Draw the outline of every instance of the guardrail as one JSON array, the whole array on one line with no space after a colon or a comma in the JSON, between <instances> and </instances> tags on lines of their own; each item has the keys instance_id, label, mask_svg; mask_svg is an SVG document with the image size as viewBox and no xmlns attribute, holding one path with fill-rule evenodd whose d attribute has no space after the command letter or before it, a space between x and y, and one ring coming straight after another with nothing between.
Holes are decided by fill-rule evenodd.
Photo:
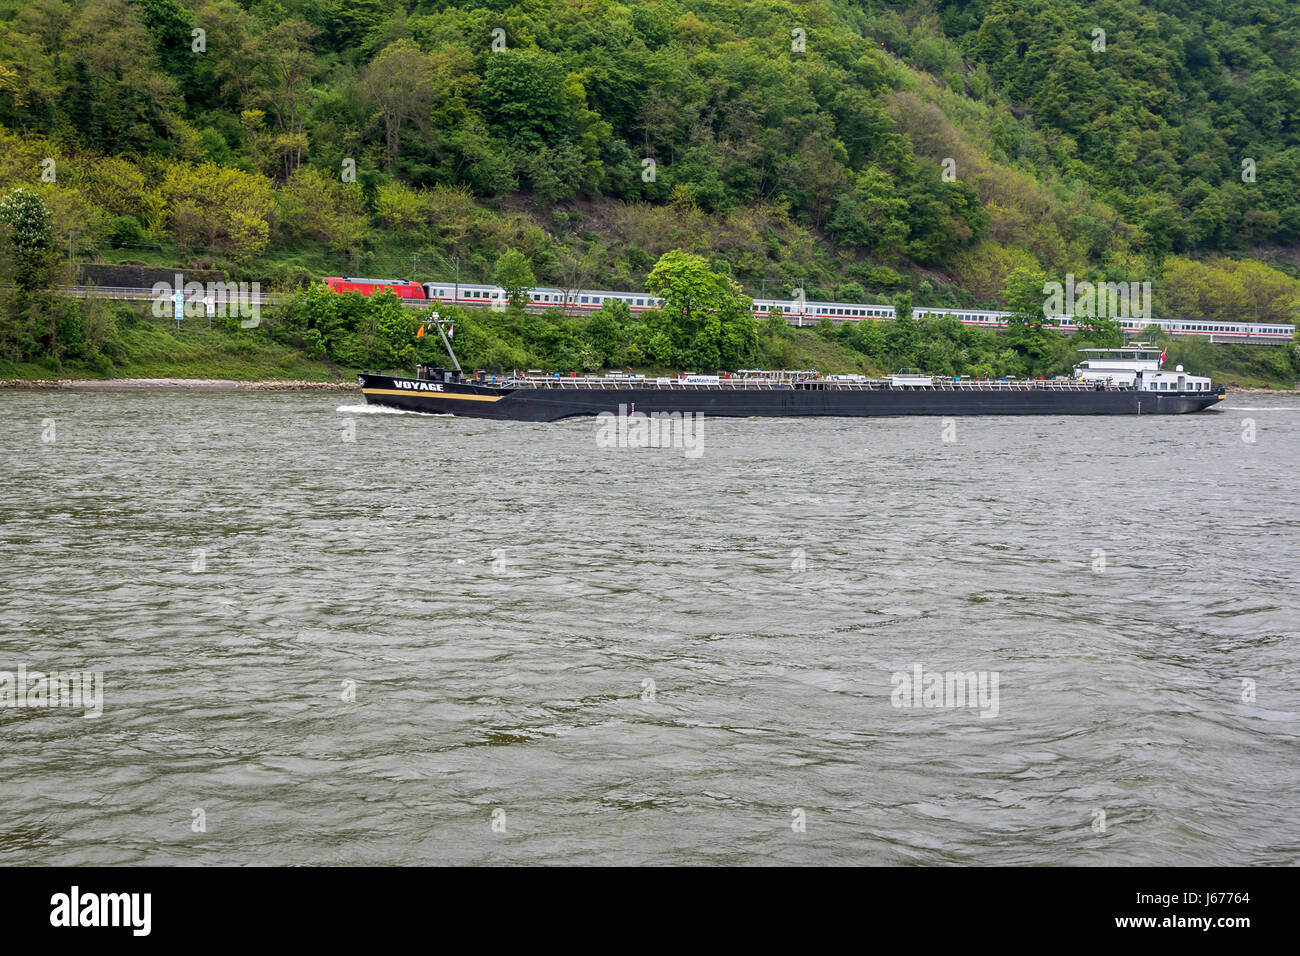
<instances>
[{"instance_id":1,"label":"guardrail","mask_svg":"<svg viewBox=\"0 0 1300 956\"><path fill-rule=\"evenodd\" d=\"M152 289L121 287L89 286L60 286L56 291L65 295L83 298L97 298L127 301L154 301L159 298ZM280 303L290 297L287 293L254 293L248 292L247 297L250 304L264 305ZM186 303L203 303L206 292L201 294L190 293L185 296ZM165 299L170 307L172 301L170 293Z\"/></svg>"}]
</instances>

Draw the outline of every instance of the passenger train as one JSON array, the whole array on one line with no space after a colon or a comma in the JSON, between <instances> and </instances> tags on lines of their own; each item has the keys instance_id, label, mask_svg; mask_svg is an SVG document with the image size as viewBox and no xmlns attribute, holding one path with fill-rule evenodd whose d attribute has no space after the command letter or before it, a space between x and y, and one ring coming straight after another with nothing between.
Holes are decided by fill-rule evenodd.
<instances>
[{"instance_id":1,"label":"passenger train","mask_svg":"<svg viewBox=\"0 0 1300 956\"><path fill-rule=\"evenodd\" d=\"M505 305L505 290L493 285L436 282L416 283L408 280L331 277L323 281L333 292L356 292L369 296L389 290L409 304L430 301L502 309ZM1124 333L1137 333L1154 325L1172 336L1233 336L1262 341L1288 341L1295 333L1295 325L1247 323L1189 319L1117 318ZM814 325L826 317L837 324L849 321L894 319L894 307L886 305L768 299L753 299L753 315L764 319L779 309L787 318L804 319ZM594 290L565 290L541 287L530 290L527 308L599 309L605 300L616 299L625 302L633 312L659 309L664 301L647 293ZM952 317L966 325L996 329L1006 327L1010 312L916 306L913 310L914 317ZM1058 320L1063 333L1083 324L1066 315Z\"/></svg>"}]
</instances>

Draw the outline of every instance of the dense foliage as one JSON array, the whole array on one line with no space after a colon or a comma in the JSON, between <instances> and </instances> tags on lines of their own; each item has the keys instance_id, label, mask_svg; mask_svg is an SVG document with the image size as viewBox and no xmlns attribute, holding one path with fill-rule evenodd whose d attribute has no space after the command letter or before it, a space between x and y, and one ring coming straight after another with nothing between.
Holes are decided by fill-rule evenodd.
<instances>
[{"instance_id":1,"label":"dense foliage","mask_svg":"<svg viewBox=\"0 0 1300 956\"><path fill-rule=\"evenodd\" d=\"M0 196L19 186L44 200L51 248L84 259L214 267L272 288L294 288L326 273L522 283L643 289L662 254L682 249L753 296L806 291L808 297L940 305L1005 305L1012 275L1154 282L1157 313L1293 321L1300 310L1300 3L1295 0L928 0L900 5L870 0L108 0L0 0ZM7 299L0 347L20 341L58 356L66 306L30 296ZM665 323L656 353L698 367L757 354L731 330L693 330L685 346ZM24 261L10 242L0 258L0 284L13 284Z\"/></svg>"}]
</instances>

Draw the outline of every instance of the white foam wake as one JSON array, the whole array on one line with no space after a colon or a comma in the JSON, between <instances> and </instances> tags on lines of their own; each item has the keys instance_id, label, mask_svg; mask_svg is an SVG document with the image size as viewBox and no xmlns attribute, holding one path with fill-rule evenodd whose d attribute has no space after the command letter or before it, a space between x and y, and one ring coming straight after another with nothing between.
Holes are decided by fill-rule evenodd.
<instances>
[{"instance_id":1,"label":"white foam wake","mask_svg":"<svg viewBox=\"0 0 1300 956\"><path fill-rule=\"evenodd\" d=\"M449 413L427 413L393 408L385 406L368 404L341 405L335 410L340 413L391 415L424 415L436 417L451 417Z\"/></svg>"}]
</instances>

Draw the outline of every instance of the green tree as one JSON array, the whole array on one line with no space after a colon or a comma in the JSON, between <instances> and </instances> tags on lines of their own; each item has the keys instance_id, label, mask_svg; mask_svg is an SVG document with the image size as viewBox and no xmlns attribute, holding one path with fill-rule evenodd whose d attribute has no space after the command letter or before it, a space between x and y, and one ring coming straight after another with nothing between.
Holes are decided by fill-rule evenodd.
<instances>
[{"instance_id":1,"label":"green tree","mask_svg":"<svg viewBox=\"0 0 1300 956\"><path fill-rule=\"evenodd\" d=\"M1007 340L1017 352L1023 355L1036 367L1052 356L1056 343L1051 337L1060 335L1047 330L1049 326L1058 324L1058 318L1045 316L1045 274L1034 269L1018 268L1007 275L1003 295L1012 314L1007 318Z\"/></svg>"},{"instance_id":2,"label":"green tree","mask_svg":"<svg viewBox=\"0 0 1300 956\"><path fill-rule=\"evenodd\" d=\"M502 288L512 307L521 308L528 300L528 294L537 284L529 259L516 249L510 248L497 261L493 274L493 282Z\"/></svg>"},{"instance_id":3,"label":"green tree","mask_svg":"<svg viewBox=\"0 0 1300 956\"><path fill-rule=\"evenodd\" d=\"M436 97L436 89L431 75L434 67L432 58L423 53L413 41L403 38L391 43L363 70L358 85L358 91L362 99L384 125L385 162L391 172L397 158L404 126L412 122L427 132L430 107Z\"/></svg>"},{"instance_id":4,"label":"green tree","mask_svg":"<svg viewBox=\"0 0 1300 956\"><path fill-rule=\"evenodd\" d=\"M752 314L752 300L745 296L733 278L710 271L704 258L678 249L662 254L647 278L647 288L666 302L661 310L680 361L701 370L724 368L734 369L751 362L758 353L758 329Z\"/></svg>"},{"instance_id":5,"label":"green tree","mask_svg":"<svg viewBox=\"0 0 1300 956\"><path fill-rule=\"evenodd\" d=\"M711 271L703 257L676 249L663 254L656 263L647 278L647 289L665 300L664 311L670 314L681 314L694 326L702 325L704 315L707 311L730 316L740 310L748 312L751 302L732 278Z\"/></svg>"},{"instance_id":6,"label":"green tree","mask_svg":"<svg viewBox=\"0 0 1300 956\"><path fill-rule=\"evenodd\" d=\"M565 76L560 60L549 54L508 49L489 56L479 93L489 124L525 148L559 144L566 130L567 111L564 86Z\"/></svg>"},{"instance_id":7,"label":"green tree","mask_svg":"<svg viewBox=\"0 0 1300 956\"><path fill-rule=\"evenodd\" d=\"M905 321L911 320L913 316L913 299L911 291L906 291L898 294L894 299L895 319Z\"/></svg>"},{"instance_id":8,"label":"green tree","mask_svg":"<svg viewBox=\"0 0 1300 956\"><path fill-rule=\"evenodd\" d=\"M57 257L54 251L53 222L49 208L39 195L24 188L15 188L0 203L0 222L5 225L13 271L12 280L19 290L26 292L49 289L52 285Z\"/></svg>"}]
</instances>

